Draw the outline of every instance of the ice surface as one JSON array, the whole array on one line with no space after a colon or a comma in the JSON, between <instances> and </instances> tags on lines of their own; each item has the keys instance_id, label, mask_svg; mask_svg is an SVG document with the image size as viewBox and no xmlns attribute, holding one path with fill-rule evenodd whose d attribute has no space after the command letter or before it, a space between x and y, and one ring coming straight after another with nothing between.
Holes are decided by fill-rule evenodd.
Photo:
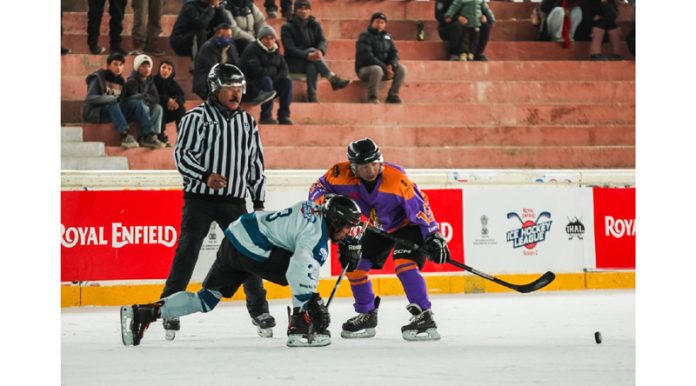
<instances>
[{"instance_id":1,"label":"ice surface","mask_svg":"<svg viewBox=\"0 0 696 386\"><path fill-rule=\"evenodd\" d=\"M272 339L258 337L243 302L225 302L209 313L181 317L182 329L174 341L165 341L161 322L151 325L139 347L124 347L119 336L119 307L88 307L63 309L61 315L62 328L61 355L62 385L188 385L212 386L217 385L346 385L470 385L477 386L500 385L635 385L635 292L622 291L603 291L544 292L528 294L468 294L432 296L433 310L443 340L431 342L408 342L401 339L400 327L408 322L410 315L405 308L407 301L404 296L385 297L381 303L376 338L347 340L340 337L341 324L354 315L351 298L337 298L331 306L333 344L320 348L289 348L285 346L288 299L271 300L271 311L278 323ZM594 331L602 331L603 344L594 343Z\"/></svg>"}]
</instances>

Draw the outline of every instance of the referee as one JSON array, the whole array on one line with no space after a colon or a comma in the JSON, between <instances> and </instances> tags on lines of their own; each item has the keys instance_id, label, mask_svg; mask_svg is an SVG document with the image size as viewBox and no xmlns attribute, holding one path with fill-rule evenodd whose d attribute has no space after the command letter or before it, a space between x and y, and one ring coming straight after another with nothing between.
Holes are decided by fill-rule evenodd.
<instances>
[{"instance_id":1,"label":"referee","mask_svg":"<svg viewBox=\"0 0 696 386\"><path fill-rule=\"evenodd\" d=\"M246 212L246 196L248 191L253 202L254 210L264 210L265 186L263 151L256 122L252 116L240 108L240 103L247 86L243 74L236 66L228 64L218 64L213 66L208 76L209 93L206 101L190 111L182 118L174 154L177 169L183 175L184 197L180 239L165 286L160 298L164 298L177 292L184 291L191 278L203 242L213 220L223 229ZM254 275L244 283L248 311L261 336L271 337L275 321L269 313L265 290L260 277ZM180 328L178 319L163 320L168 339L174 339L175 333Z\"/></svg>"}]
</instances>

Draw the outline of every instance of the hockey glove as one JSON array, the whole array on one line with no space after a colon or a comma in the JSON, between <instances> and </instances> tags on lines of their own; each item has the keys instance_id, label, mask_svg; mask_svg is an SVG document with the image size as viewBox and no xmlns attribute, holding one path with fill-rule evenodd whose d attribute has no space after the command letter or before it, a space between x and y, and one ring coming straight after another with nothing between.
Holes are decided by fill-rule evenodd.
<instances>
[{"instance_id":1,"label":"hockey glove","mask_svg":"<svg viewBox=\"0 0 696 386\"><path fill-rule=\"evenodd\" d=\"M444 237L441 233L437 232L430 235L425 241L423 247L424 251L429 259L435 263L439 264L443 264L447 262L450 258L450 252L448 248L447 243Z\"/></svg>"},{"instance_id":2,"label":"hockey glove","mask_svg":"<svg viewBox=\"0 0 696 386\"><path fill-rule=\"evenodd\" d=\"M353 272L357 268L362 256L362 249L360 240L350 239L345 239L338 243L339 249L339 261L342 268L348 267L346 272Z\"/></svg>"},{"instance_id":3,"label":"hockey glove","mask_svg":"<svg viewBox=\"0 0 696 386\"><path fill-rule=\"evenodd\" d=\"M314 331L322 331L328 328L330 321L330 317L328 309L321 298L318 293L314 293L312 297L309 301L306 306L306 310L310 317L311 321L314 325Z\"/></svg>"}]
</instances>

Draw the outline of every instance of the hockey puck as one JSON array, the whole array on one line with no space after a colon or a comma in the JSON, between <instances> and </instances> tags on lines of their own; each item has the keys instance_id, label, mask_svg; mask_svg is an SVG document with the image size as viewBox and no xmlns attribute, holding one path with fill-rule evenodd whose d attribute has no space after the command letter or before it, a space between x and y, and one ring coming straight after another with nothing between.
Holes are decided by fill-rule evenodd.
<instances>
[{"instance_id":1,"label":"hockey puck","mask_svg":"<svg viewBox=\"0 0 696 386\"><path fill-rule=\"evenodd\" d=\"M595 343L600 344L602 343L602 336L600 332L598 331L597 330L594 334Z\"/></svg>"}]
</instances>

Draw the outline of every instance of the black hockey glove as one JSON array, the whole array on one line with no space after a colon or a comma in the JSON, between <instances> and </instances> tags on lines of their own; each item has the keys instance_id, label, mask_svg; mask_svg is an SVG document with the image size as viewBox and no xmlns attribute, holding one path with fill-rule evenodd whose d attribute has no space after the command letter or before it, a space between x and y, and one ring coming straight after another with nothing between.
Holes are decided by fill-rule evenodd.
<instances>
[{"instance_id":1,"label":"black hockey glove","mask_svg":"<svg viewBox=\"0 0 696 386\"><path fill-rule=\"evenodd\" d=\"M441 233L437 232L432 234L426 238L425 243L424 241L423 249L429 259L435 263L439 264L443 264L447 262L450 258L450 252L448 248L447 243L444 237Z\"/></svg>"},{"instance_id":2,"label":"black hockey glove","mask_svg":"<svg viewBox=\"0 0 696 386\"><path fill-rule=\"evenodd\" d=\"M342 268L348 267L346 272L353 272L357 268L362 256L362 251L361 242L357 240L351 238L349 239L344 239L338 243L339 249L339 261Z\"/></svg>"},{"instance_id":3,"label":"black hockey glove","mask_svg":"<svg viewBox=\"0 0 696 386\"><path fill-rule=\"evenodd\" d=\"M306 306L306 310L310 317L311 321L314 325L314 331L321 331L327 329L330 323L330 317L328 309L321 298L318 293L314 293L312 297L309 301Z\"/></svg>"}]
</instances>

